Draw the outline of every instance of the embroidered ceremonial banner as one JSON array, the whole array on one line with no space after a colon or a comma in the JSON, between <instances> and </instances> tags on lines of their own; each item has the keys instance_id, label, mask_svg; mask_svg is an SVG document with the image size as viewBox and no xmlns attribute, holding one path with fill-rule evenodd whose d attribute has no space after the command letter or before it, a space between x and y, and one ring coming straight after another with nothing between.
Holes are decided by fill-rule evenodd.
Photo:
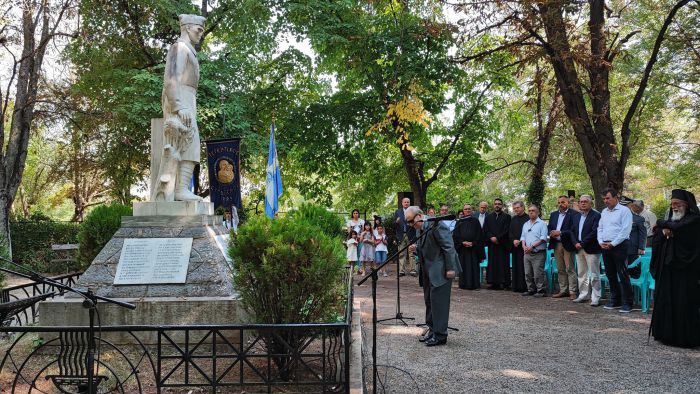
<instances>
[{"instance_id":1,"label":"embroidered ceremonial banner","mask_svg":"<svg viewBox=\"0 0 700 394\"><path fill-rule=\"evenodd\" d=\"M210 200L214 203L215 209L222 206L226 209L230 209L233 205L238 209L242 209L240 183L240 138L206 141L209 178L210 196Z\"/></svg>"}]
</instances>

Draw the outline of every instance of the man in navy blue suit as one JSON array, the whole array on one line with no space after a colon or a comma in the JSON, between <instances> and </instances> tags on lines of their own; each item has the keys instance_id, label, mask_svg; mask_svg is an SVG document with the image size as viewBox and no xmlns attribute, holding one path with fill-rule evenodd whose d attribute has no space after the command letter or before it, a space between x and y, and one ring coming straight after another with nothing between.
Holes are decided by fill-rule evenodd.
<instances>
[{"instance_id":1,"label":"man in navy blue suit","mask_svg":"<svg viewBox=\"0 0 700 394\"><path fill-rule=\"evenodd\" d=\"M551 213L548 227L550 239L549 250L553 249L558 271L558 278L560 290L552 298L559 298L568 297L572 300L577 299L578 281L577 274L574 269L573 252L576 252L573 236L573 219L580 214L576 211L569 208L569 201L568 196L563 195L558 197L558 210Z\"/></svg>"},{"instance_id":2,"label":"man in navy blue suit","mask_svg":"<svg viewBox=\"0 0 700 394\"><path fill-rule=\"evenodd\" d=\"M599 212L592 208L592 197L589 195L581 195L578 203L580 215L577 215L573 220L573 231L575 238L575 242L578 276L579 296L573 301L579 303L591 300L590 305L594 307L599 306L601 295L600 268L600 255L602 250L597 240L597 234L598 224L601 216Z\"/></svg>"}]
</instances>

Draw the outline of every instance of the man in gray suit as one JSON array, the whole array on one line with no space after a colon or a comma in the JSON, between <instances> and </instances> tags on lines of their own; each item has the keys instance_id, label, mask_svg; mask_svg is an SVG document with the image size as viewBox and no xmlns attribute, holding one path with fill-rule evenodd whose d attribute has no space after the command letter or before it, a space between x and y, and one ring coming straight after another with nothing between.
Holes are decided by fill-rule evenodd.
<instances>
[{"instance_id":1,"label":"man in gray suit","mask_svg":"<svg viewBox=\"0 0 700 394\"><path fill-rule=\"evenodd\" d=\"M448 325L450 301L452 282L460 268L451 233L447 227L441 225L437 222L426 222L427 217L417 206L410 206L406 211L406 223L417 230L417 237L426 231L431 231L408 249L413 252L417 252L420 259L420 274L423 280L423 287L426 310L425 322L430 330L418 340L430 347L446 344Z\"/></svg>"}]
</instances>

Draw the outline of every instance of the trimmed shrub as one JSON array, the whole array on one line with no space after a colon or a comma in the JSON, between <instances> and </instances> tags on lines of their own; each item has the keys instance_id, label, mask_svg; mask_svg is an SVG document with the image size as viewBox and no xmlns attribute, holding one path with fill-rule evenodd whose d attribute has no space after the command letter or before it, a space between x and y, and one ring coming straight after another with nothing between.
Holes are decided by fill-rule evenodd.
<instances>
[{"instance_id":1,"label":"trimmed shrub","mask_svg":"<svg viewBox=\"0 0 700 394\"><path fill-rule=\"evenodd\" d=\"M58 254L50 249L52 244L78 243L79 224L70 222L56 222L42 219L38 220L10 222L13 261L26 266L32 270L44 273L61 273L67 270L76 270L78 265L71 266L64 264L51 266L51 260L58 258Z\"/></svg>"},{"instance_id":2,"label":"trimmed shrub","mask_svg":"<svg viewBox=\"0 0 700 394\"><path fill-rule=\"evenodd\" d=\"M343 223L340 217L334 213L321 206L305 203L303 203L299 208L291 211L285 216L285 219L305 222L318 227L325 234L333 238L344 237L343 227Z\"/></svg>"},{"instance_id":3,"label":"trimmed shrub","mask_svg":"<svg viewBox=\"0 0 700 394\"><path fill-rule=\"evenodd\" d=\"M307 220L300 216L291 215L274 221L262 216L251 218L239 230L238 234L232 236L230 252L235 268L234 282L240 294L242 304L253 323L312 323L337 321L342 314L347 289L343 280L346 265L344 249L340 238L330 236L312 220ZM281 330L272 335L262 335L270 353L279 355L273 357L281 378L286 380L293 379L297 361L284 355L290 349L298 349L313 333L288 330ZM330 225L331 221L321 220L323 225ZM305 212L316 211L310 209Z\"/></svg>"},{"instance_id":4,"label":"trimmed shrub","mask_svg":"<svg viewBox=\"0 0 700 394\"><path fill-rule=\"evenodd\" d=\"M78 262L81 268L87 268L93 260L120 227L122 216L132 216L132 208L118 203L108 205L102 205L97 207L90 212L82 223L78 237L80 245L78 256Z\"/></svg>"}]
</instances>

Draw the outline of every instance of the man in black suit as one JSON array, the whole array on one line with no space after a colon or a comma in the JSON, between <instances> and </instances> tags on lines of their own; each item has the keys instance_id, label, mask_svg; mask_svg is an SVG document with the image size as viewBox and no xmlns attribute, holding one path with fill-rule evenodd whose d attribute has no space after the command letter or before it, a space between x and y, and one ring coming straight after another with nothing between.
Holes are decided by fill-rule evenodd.
<instances>
[{"instance_id":1,"label":"man in black suit","mask_svg":"<svg viewBox=\"0 0 700 394\"><path fill-rule=\"evenodd\" d=\"M599 306L601 295L600 268L600 255L602 251L597 241L597 231L600 218L600 213L592 208L592 197L589 195L581 195L578 204L580 214L573 219L573 232L575 236L575 242L578 276L579 296L573 301L579 303L591 300L590 305L594 307Z\"/></svg>"},{"instance_id":2,"label":"man in black suit","mask_svg":"<svg viewBox=\"0 0 700 394\"><path fill-rule=\"evenodd\" d=\"M549 250L553 249L558 271L558 278L560 290L552 298L559 298L568 297L572 300L577 299L578 281L577 274L574 269L573 252L576 252L572 231L573 219L580 214L569 208L569 201L568 196L563 195L558 197L558 210L551 213L548 226L550 239Z\"/></svg>"},{"instance_id":3,"label":"man in black suit","mask_svg":"<svg viewBox=\"0 0 700 394\"><path fill-rule=\"evenodd\" d=\"M415 229L406 223L405 214L410 205L410 198L402 198L402 208L397 209L394 215L394 219L396 226L396 241L400 250L406 247L415 237ZM399 276L403 276L407 271L413 276L417 276L415 261L412 253L405 251L399 255Z\"/></svg>"}]
</instances>

